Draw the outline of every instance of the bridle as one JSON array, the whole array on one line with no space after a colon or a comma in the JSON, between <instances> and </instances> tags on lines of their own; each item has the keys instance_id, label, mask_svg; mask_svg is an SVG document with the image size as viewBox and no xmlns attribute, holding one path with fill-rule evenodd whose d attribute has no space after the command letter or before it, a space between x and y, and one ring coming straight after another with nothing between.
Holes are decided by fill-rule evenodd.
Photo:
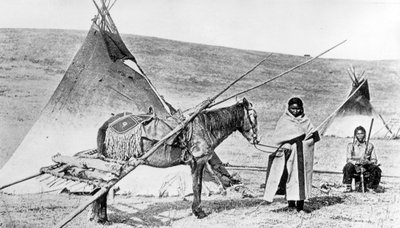
<instances>
[{"instance_id":1,"label":"bridle","mask_svg":"<svg viewBox=\"0 0 400 228\"><path fill-rule=\"evenodd\" d=\"M250 108L247 106L245 106L245 108L248 120L250 124L251 128L247 130L243 129L243 131L247 131L252 130L253 134L252 135L252 144L254 144L254 145L258 143L257 126L257 122L253 122L251 116L253 116L256 121L257 117L257 116L254 109ZM249 112L252 111L254 112Z\"/></svg>"},{"instance_id":2,"label":"bridle","mask_svg":"<svg viewBox=\"0 0 400 228\"><path fill-rule=\"evenodd\" d=\"M251 144L258 150L262 152L271 154L273 152L269 151L266 151L259 148L256 146L260 146L272 149L274 149L274 152L276 151L286 151L286 149L282 149L281 147L282 145L278 147L269 145L261 144L260 144L258 140L257 129L257 123L254 123L252 120L251 116L255 115L253 113L249 111L254 111L255 114L255 110L246 106L245 108L248 120L250 124L251 128L247 130L243 129L244 132L251 130L253 131L252 139L252 143ZM254 117L255 121L257 119L257 115L256 114Z\"/></svg>"},{"instance_id":3,"label":"bridle","mask_svg":"<svg viewBox=\"0 0 400 228\"><path fill-rule=\"evenodd\" d=\"M276 151L280 151L284 152L287 150L281 148L282 145L278 147L270 145L260 144L258 140L257 129L257 116L255 110L251 107L251 103L249 106L244 106L244 108L246 111L247 117L251 127L248 129L244 129L243 127L243 132L247 132L251 130L252 130L253 134L252 135L252 140L251 144L259 151L261 152L270 154L276 152ZM265 147L265 148L274 149L274 151L268 151L258 148L258 146ZM252 119L251 116L253 116L255 121L255 123Z\"/></svg>"}]
</instances>

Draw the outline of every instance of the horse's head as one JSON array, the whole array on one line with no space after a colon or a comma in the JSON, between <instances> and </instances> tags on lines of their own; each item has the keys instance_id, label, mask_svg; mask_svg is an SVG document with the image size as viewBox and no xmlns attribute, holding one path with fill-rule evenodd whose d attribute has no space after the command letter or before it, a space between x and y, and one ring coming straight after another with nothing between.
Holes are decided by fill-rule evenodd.
<instances>
[{"instance_id":1,"label":"horse's head","mask_svg":"<svg viewBox=\"0 0 400 228\"><path fill-rule=\"evenodd\" d=\"M238 130L249 142L253 143L257 143L260 141L258 137L258 129L257 114L253 107L253 105L249 102L244 97L242 102L244 109L244 115L243 119L242 124Z\"/></svg>"}]
</instances>

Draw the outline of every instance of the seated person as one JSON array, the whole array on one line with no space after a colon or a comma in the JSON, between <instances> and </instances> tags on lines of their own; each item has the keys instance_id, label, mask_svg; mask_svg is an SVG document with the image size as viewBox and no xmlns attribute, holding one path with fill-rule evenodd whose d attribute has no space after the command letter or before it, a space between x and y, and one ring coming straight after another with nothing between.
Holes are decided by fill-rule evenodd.
<instances>
[{"instance_id":1,"label":"seated person","mask_svg":"<svg viewBox=\"0 0 400 228\"><path fill-rule=\"evenodd\" d=\"M360 191L361 189L360 183L361 179L361 172L363 172L364 178L364 188L367 189L367 188L371 189L376 190L380 182L381 174L381 170L379 167L376 154L374 148L374 144L365 141L366 135L366 130L361 126L357 126L354 131L353 143L349 143L347 147L347 155L346 164L343 169L343 182L346 186L346 192L352 192L351 184L354 177L356 184L356 189Z\"/></svg>"}]
</instances>

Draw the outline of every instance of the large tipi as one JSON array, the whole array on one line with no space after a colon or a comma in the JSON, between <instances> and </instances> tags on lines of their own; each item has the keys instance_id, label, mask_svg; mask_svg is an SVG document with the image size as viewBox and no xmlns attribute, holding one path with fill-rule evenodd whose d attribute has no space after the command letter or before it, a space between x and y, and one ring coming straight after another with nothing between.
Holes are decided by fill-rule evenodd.
<instances>
[{"instance_id":1,"label":"large tipi","mask_svg":"<svg viewBox=\"0 0 400 228\"><path fill-rule=\"evenodd\" d=\"M374 120L371 132L371 138L391 138L393 137L392 133L384 121L382 117L373 107L370 102L370 96L367 78L364 75L364 70L358 77L353 66L347 70L352 81L352 87L349 95L343 104L321 124L321 133L326 136L345 137L353 137L354 129L358 126L363 126L368 131L371 124L372 117Z\"/></svg>"},{"instance_id":2,"label":"large tipi","mask_svg":"<svg viewBox=\"0 0 400 228\"><path fill-rule=\"evenodd\" d=\"M96 5L99 15L93 19L93 23L83 43L66 72L63 78L38 119L9 160L0 171L0 186L21 179L39 172L40 168L53 164L51 157L58 153L71 156L78 152L96 147L96 137L98 128L114 113L127 111L135 113L146 113L151 106L158 117L165 117L170 115L173 108L163 100L149 79L138 65L134 57L124 44L115 26L104 1L101 1L101 6ZM150 190L157 191L157 181L165 185L162 179L168 179L168 185L172 185L171 180L187 180L190 176L189 166L175 167L167 169L158 169L144 166L139 168L120 182L124 187L133 189L122 189L126 192L147 194ZM33 179L6 189L7 192L16 193L26 193L41 192L49 189L38 180ZM149 186L139 186L149 182ZM145 174L143 178L139 176Z\"/></svg>"}]
</instances>

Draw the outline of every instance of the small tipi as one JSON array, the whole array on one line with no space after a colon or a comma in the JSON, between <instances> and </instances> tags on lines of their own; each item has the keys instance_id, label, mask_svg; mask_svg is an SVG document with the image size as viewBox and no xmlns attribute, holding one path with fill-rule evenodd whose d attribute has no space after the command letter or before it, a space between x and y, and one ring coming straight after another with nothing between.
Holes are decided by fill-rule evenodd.
<instances>
[{"instance_id":1,"label":"small tipi","mask_svg":"<svg viewBox=\"0 0 400 228\"><path fill-rule=\"evenodd\" d=\"M96 147L96 136L99 128L112 114L128 111L134 113L146 113L151 106L158 117L165 117L171 114L172 106L165 102L137 63L134 57L124 44L115 26L104 1L101 1L101 8L95 3L99 13L93 20L93 23L80 49L77 53L57 88L45 107L40 116L9 160L0 171L0 186L16 181L39 172L39 168L53 164L51 157L58 153L65 155L72 156L78 152ZM172 178L173 174L179 173L180 179L190 178L190 172L189 167L176 167L162 170L144 166L132 173L145 173L146 181L140 183L153 183L161 178ZM40 181L34 179L6 189L10 193L40 192L48 190ZM135 190L122 189L126 192L139 192L140 178L135 180L135 174L126 177L122 182L126 187L133 186L129 184L136 181Z\"/></svg>"},{"instance_id":2,"label":"small tipi","mask_svg":"<svg viewBox=\"0 0 400 228\"><path fill-rule=\"evenodd\" d=\"M392 133L385 123L383 119L377 111L373 107L370 102L370 96L367 78L364 76L365 70L357 77L354 67L349 67L348 73L352 81L352 87L348 97L342 105L323 122L321 130L322 135L340 137L353 137L354 129L358 126L363 126L368 131L371 124L371 119L374 118L373 127L371 133L371 138L392 138Z\"/></svg>"}]
</instances>

